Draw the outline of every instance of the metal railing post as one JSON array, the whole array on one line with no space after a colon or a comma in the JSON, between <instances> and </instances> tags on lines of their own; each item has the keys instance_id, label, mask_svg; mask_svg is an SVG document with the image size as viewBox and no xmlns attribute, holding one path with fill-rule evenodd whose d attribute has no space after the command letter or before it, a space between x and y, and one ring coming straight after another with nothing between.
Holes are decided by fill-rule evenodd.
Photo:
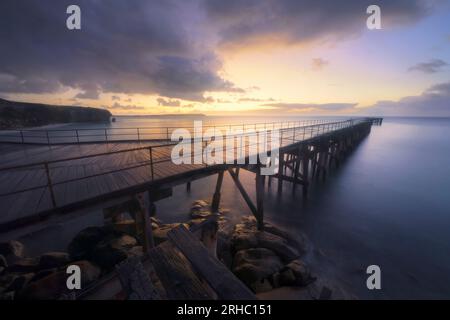
<instances>
[{"instance_id":1,"label":"metal railing post","mask_svg":"<svg viewBox=\"0 0 450 320\"><path fill-rule=\"evenodd\" d=\"M154 179L154 171L153 160L152 147L149 147L149 152L150 162L151 172L152 182Z\"/></svg>"},{"instance_id":2,"label":"metal railing post","mask_svg":"<svg viewBox=\"0 0 450 320\"><path fill-rule=\"evenodd\" d=\"M105 139L105 141L108 141L107 133L107 129L104 129Z\"/></svg>"},{"instance_id":3,"label":"metal railing post","mask_svg":"<svg viewBox=\"0 0 450 320\"><path fill-rule=\"evenodd\" d=\"M140 142L140 133L139 128L137 128L137 132L138 142Z\"/></svg>"},{"instance_id":4,"label":"metal railing post","mask_svg":"<svg viewBox=\"0 0 450 320\"><path fill-rule=\"evenodd\" d=\"M22 143L24 143L24 137L23 132L24 131L20 130L21 140Z\"/></svg>"},{"instance_id":5,"label":"metal railing post","mask_svg":"<svg viewBox=\"0 0 450 320\"><path fill-rule=\"evenodd\" d=\"M50 145L50 142L49 133L47 129L46 132L47 144Z\"/></svg>"},{"instance_id":6,"label":"metal railing post","mask_svg":"<svg viewBox=\"0 0 450 320\"><path fill-rule=\"evenodd\" d=\"M75 130L76 132L77 143L81 142L79 140L79 134L78 130Z\"/></svg>"}]
</instances>

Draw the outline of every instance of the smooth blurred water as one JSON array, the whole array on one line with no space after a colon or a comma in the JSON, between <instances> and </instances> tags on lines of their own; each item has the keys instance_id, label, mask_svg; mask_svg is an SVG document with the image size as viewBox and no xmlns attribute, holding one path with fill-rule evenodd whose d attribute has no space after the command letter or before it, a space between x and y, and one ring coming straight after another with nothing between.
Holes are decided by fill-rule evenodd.
<instances>
[{"instance_id":1,"label":"smooth blurred water","mask_svg":"<svg viewBox=\"0 0 450 320\"><path fill-rule=\"evenodd\" d=\"M276 184L272 185L265 204L265 215L274 222L296 233L303 232L309 237L314 249L308 258L319 276L324 275L337 281L343 288L361 298L450 298L450 119L393 119L384 120L382 127L373 127L371 133L346 160L342 166L332 172L325 183L317 182L312 189L308 200L304 201L300 187L294 194L287 182L281 199L276 196ZM162 201L158 206L162 218L168 221L178 221L186 216L190 201L194 199L211 197L215 181L215 176L207 179L193 183L191 195L186 194L183 186L175 190L176 203L170 199ZM224 206L244 214L250 213L230 178L226 176L222 197ZM382 291L371 291L366 288L366 267L373 264L381 266ZM241 176L248 191L253 197L254 175L242 172Z\"/></svg>"},{"instance_id":2,"label":"smooth blurred water","mask_svg":"<svg viewBox=\"0 0 450 320\"><path fill-rule=\"evenodd\" d=\"M371 132L338 169L333 169L325 183L318 181L312 186L308 199L304 200L300 187L293 193L288 182L280 199L276 194L276 182L267 191L265 205L265 217L295 234L303 233L307 235L312 245L312 249L306 258L318 276L332 279L349 292L360 298L386 299L391 298L450 298L450 119L386 118L381 127L373 127ZM187 193L184 185L174 188L173 197L157 202L157 217L166 222L176 222L188 220L189 205L196 199L211 199L215 185L216 175L193 182L191 192ZM63 249L76 232L88 224L102 223L102 218L98 215L91 218L85 217L58 225L55 230L42 232L39 236L53 246L40 251ZM235 215L251 214L249 210L229 176L225 175L222 191L222 205L232 209ZM382 290L370 292L366 287L366 267L373 264L380 265ZM240 176L250 195L254 197L254 175L241 170ZM45 242L35 238L29 238L30 245ZM55 234L60 241L54 242Z\"/></svg>"}]
</instances>

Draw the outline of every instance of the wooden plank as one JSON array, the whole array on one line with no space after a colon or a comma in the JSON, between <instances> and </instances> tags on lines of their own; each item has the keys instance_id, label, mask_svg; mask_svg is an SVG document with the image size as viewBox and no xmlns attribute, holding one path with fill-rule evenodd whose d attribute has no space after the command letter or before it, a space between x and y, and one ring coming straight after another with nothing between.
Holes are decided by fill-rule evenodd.
<instances>
[{"instance_id":1,"label":"wooden plank","mask_svg":"<svg viewBox=\"0 0 450 320\"><path fill-rule=\"evenodd\" d=\"M141 262L139 257L134 257L126 259L116 266L116 270L118 274L123 289L127 295L129 300L160 300L161 298L159 294L154 286L151 281L149 276L143 266Z\"/></svg>"},{"instance_id":2,"label":"wooden plank","mask_svg":"<svg viewBox=\"0 0 450 320\"><path fill-rule=\"evenodd\" d=\"M173 244L179 249L190 262L194 268L204 279L216 293L220 299L235 300L252 300L256 299L255 295L229 270L218 260L210 255L202 243L195 238L184 226L179 226L168 232L168 237Z\"/></svg>"},{"instance_id":3,"label":"wooden plank","mask_svg":"<svg viewBox=\"0 0 450 320\"><path fill-rule=\"evenodd\" d=\"M170 243L166 242L151 250L148 256L148 260L153 265L155 270L159 277L162 284L166 291L167 298L173 300L209 300L213 298L211 294L207 291L201 282L189 267L189 261L175 248Z\"/></svg>"}]
</instances>

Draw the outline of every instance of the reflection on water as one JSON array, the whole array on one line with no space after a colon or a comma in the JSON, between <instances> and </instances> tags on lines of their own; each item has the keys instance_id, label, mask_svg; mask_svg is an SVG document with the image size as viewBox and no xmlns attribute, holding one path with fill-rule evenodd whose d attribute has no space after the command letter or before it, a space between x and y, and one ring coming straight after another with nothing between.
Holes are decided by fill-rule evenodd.
<instances>
[{"instance_id":1,"label":"reflection on water","mask_svg":"<svg viewBox=\"0 0 450 320\"><path fill-rule=\"evenodd\" d=\"M344 288L362 298L450 298L450 200L448 196L450 189L450 119L385 119L382 127L373 127L372 132L349 157L338 170L334 170L325 183L317 182L311 191L308 201L303 201L300 187L293 196L291 188L285 187L281 202L276 195L276 185L273 184L266 203L265 213L268 218L294 232L305 232L315 248L309 258L318 273L337 280ZM163 200L159 206L162 218L168 221L176 221L186 217L190 202L194 199L211 197L215 177L193 183L191 195L187 195L183 186L176 189L177 204L170 200ZM223 203L237 212L250 213L230 179L227 175L224 182ZM372 264L380 265L382 273L382 291L370 291L366 289L366 267ZM240 172L249 193L253 192L254 175Z\"/></svg>"},{"instance_id":2,"label":"reflection on water","mask_svg":"<svg viewBox=\"0 0 450 320\"><path fill-rule=\"evenodd\" d=\"M325 183L318 182L311 188L308 200L304 201L300 187L293 193L287 182L280 200L276 194L276 183L268 192L265 205L265 214L267 218L295 233L303 232L309 237L313 248L308 257L317 274L336 280L343 288L361 298L450 298L450 201L448 196L450 189L450 119L385 119L382 127L373 127L371 133L337 170L333 170ZM197 198L209 199L212 195L216 176L192 182L191 194L186 193L185 186L179 186L174 189L174 196L158 202L158 218L168 222L187 220L190 203ZM239 214L249 214L248 208L228 175L226 175L222 195L222 205ZM366 289L366 267L373 264L380 265L382 274L382 291L370 291ZM73 225L82 228L83 224L78 222L59 224L57 245L64 247L64 237L67 241L74 235ZM253 198L254 175L241 170L241 176L244 185ZM46 233L50 249L58 249L50 238L50 233ZM102 223L96 215L90 223ZM89 218L84 217L84 222L89 223ZM63 228L72 228L66 232ZM222 119L229 123L230 119ZM119 119L115 124L121 124Z\"/></svg>"}]
</instances>

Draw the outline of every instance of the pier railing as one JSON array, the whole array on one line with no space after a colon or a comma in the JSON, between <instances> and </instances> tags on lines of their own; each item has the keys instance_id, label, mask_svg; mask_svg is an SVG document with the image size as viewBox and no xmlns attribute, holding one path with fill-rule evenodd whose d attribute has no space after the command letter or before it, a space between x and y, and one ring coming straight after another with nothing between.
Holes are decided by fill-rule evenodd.
<instances>
[{"instance_id":1,"label":"pier railing","mask_svg":"<svg viewBox=\"0 0 450 320\"><path fill-rule=\"evenodd\" d=\"M120 189L119 183L111 183L112 179L117 178L115 174L139 168L145 168L146 182L150 182L176 174L168 163L172 161L171 156L171 146L177 143L171 143L93 154L68 158L0 168L0 177L4 182L0 184L0 198L14 200L18 194L39 192L40 198L38 202L39 211L48 211L66 206L87 199L73 196L70 201L58 197L62 193L55 191L63 189L69 193L73 191L67 191L75 183L83 181L95 184L99 183L95 179L101 177L108 177L108 188L102 190L107 194L116 190L110 184ZM372 124L377 123L374 119L366 118L364 119L354 119L280 129L280 148L284 147L331 133L346 128L369 122ZM257 146L251 143L251 136L259 134L254 131L241 133L241 137L246 140L239 148L245 148L245 157L250 156L252 148ZM6 182L13 173L25 173L33 171L33 179L22 178L22 183L10 184ZM193 157L203 154L203 147L200 153L195 153L195 149L188 157ZM266 142L269 150L273 145L269 138ZM238 147L233 142L233 152L238 152ZM119 162L113 156L124 155ZM100 166L95 164L99 158L102 164L109 164ZM201 165L208 167L206 159ZM98 196L88 193L87 197L93 197ZM268 129L268 135L270 138L272 129ZM196 169L188 166L187 171ZM208 142L202 141L204 148ZM130 180L123 183L130 185ZM17 176L12 180L17 181ZM129 180L122 177L121 180Z\"/></svg>"},{"instance_id":2,"label":"pier railing","mask_svg":"<svg viewBox=\"0 0 450 320\"><path fill-rule=\"evenodd\" d=\"M0 142L11 143L34 144L49 144L47 145L60 144L95 143L100 142L163 141L170 140L172 132L181 127L169 126L164 127L150 126L145 127L115 127L93 128L63 129L36 129L0 130ZM203 129L224 130L228 129L257 130L279 130L292 128L302 126L315 125L336 122L336 119L312 119L310 120L272 122L243 123L233 124L202 125ZM182 126L182 128L193 131L194 127Z\"/></svg>"}]
</instances>

